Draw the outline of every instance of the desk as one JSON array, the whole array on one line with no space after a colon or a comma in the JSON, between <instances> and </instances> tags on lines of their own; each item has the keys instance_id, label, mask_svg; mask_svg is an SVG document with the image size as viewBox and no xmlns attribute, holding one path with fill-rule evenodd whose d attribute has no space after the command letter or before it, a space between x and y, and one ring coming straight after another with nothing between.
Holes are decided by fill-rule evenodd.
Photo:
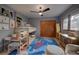
<instances>
[{"instance_id":1,"label":"desk","mask_svg":"<svg viewBox=\"0 0 79 59\"><path fill-rule=\"evenodd\" d=\"M76 40L76 37L69 36L68 34L58 33L61 35L72 40Z\"/></svg>"},{"instance_id":2,"label":"desk","mask_svg":"<svg viewBox=\"0 0 79 59\"><path fill-rule=\"evenodd\" d=\"M78 44L79 46L79 39L78 41L76 37L69 36L68 34L58 33L64 38L62 38L65 44Z\"/></svg>"}]
</instances>

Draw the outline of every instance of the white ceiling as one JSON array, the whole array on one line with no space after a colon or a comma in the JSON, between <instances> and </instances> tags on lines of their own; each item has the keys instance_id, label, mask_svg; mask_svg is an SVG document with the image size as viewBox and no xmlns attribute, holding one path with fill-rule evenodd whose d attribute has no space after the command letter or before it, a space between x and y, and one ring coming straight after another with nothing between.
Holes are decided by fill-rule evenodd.
<instances>
[{"instance_id":1,"label":"white ceiling","mask_svg":"<svg viewBox=\"0 0 79 59\"><path fill-rule=\"evenodd\" d=\"M8 4L9 7L22 14L28 17L29 18L34 18L47 17L54 17L59 15L71 6L70 4L42 4L44 5L37 4L39 5L35 4ZM36 10L37 11L40 5L41 6L44 8L50 8L50 10L42 14L45 16L41 16L36 13L29 12L32 10Z\"/></svg>"}]
</instances>

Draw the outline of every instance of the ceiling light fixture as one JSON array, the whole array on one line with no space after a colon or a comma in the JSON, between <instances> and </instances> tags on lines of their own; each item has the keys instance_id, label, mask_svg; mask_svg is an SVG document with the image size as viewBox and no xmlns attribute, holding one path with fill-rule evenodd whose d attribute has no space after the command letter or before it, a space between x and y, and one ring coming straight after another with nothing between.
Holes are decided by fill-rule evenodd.
<instances>
[{"instance_id":1,"label":"ceiling light fixture","mask_svg":"<svg viewBox=\"0 0 79 59\"><path fill-rule=\"evenodd\" d=\"M41 13L37 13L42 16L44 14L40 12Z\"/></svg>"}]
</instances>

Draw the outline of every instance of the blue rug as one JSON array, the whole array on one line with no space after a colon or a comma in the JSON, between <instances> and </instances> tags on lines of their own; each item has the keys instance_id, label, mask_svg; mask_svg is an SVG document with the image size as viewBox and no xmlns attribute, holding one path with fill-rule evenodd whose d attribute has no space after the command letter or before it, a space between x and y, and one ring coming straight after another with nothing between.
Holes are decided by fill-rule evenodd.
<instances>
[{"instance_id":1,"label":"blue rug","mask_svg":"<svg viewBox=\"0 0 79 59\"><path fill-rule=\"evenodd\" d=\"M34 41L29 45L28 50L28 54L31 55L41 55L45 54L45 52L47 45L58 45L54 39L50 38L36 37L38 38L34 39ZM42 42L42 45L38 47L36 43L38 42Z\"/></svg>"}]
</instances>

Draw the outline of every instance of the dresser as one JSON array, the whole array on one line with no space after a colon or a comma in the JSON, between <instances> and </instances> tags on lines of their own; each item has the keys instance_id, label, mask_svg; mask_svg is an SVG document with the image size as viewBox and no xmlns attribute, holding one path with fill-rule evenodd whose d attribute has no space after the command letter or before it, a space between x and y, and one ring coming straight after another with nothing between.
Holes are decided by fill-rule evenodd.
<instances>
[{"instance_id":1,"label":"dresser","mask_svg":"<svg viewBox=\"0 0 79 59\"><path fill-rule=\"evenodd\" d=\"M79 40L77 39L76 38L76 37L69 36L68 34L59 33L58 32L56 36L58 43L59 41L59 45L65 49L65 46L68 44L75 44L79 45Z\"/></svg>"}]
</instances>

